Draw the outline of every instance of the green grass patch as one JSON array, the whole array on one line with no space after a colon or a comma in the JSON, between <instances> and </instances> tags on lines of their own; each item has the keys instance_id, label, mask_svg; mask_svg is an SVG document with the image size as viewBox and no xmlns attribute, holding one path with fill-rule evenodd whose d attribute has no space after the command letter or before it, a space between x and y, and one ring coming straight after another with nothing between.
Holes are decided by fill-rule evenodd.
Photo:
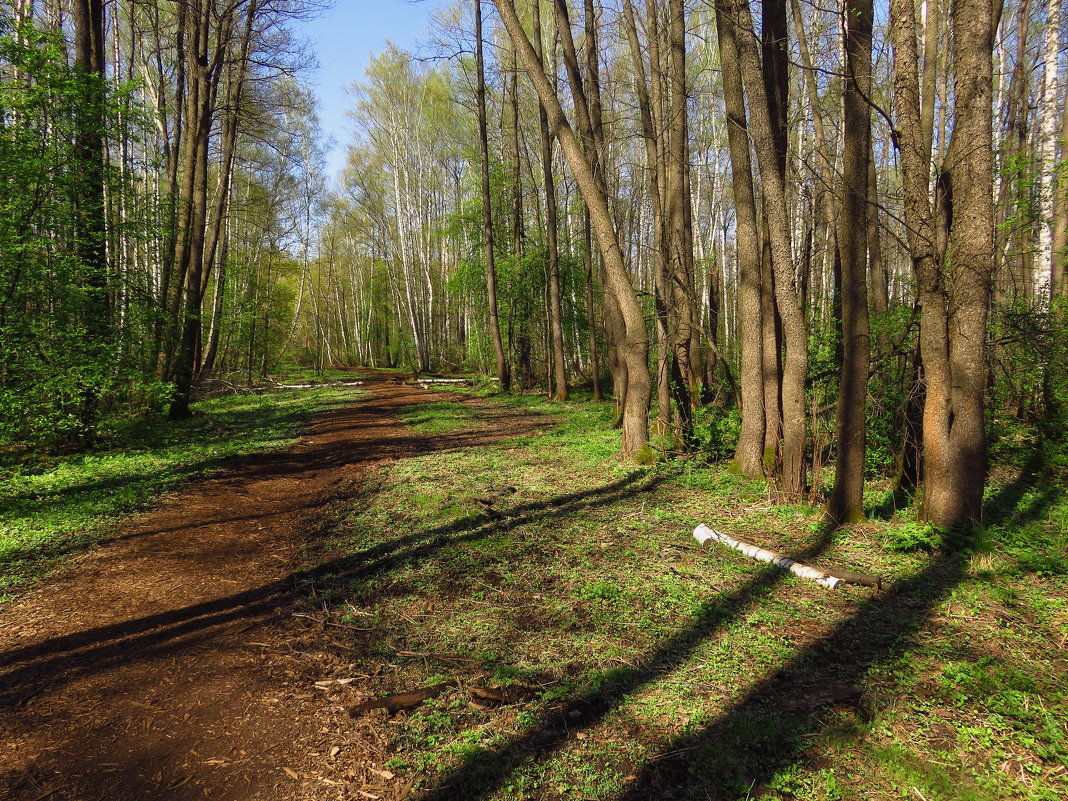
<instances>
[{"instance_id":1,"label":"green grass patch","mask_svg":"<svg viewBox=\"0 0 1068 801\"><path fill-rule=\"evenodd\" d=\"M477 416L474 410L457 402L433 402L408 406L401 410L400 419L413 430L429 434L444 433L469 426Z\"/></svg>"},{"instance_id":2,"label":"green grass patch","mask_svg":"<svg viewBox=\"0 0 1068 801\"><path fill-rule=\"evenodd\" d=\"M235 458L288 445L311 415L351 403L361 395L358 389L335 387L313 390L280 391L261 395L226 395L199 402L193 408L202 414L182 422L157 419L132 420L114 431L108 441L95 450L59 456L27 458L0 464L0 601L10 598L14 591L51 570L64 559L111 535L123 515L141 507L182 482L209 473ZM223 436L201 416L206 414L231 434Z\"/></svg>"},{"instance_id":3,"label":"green grass patch","mask_svg":"<svg viewBox=\"0 0 1068 801\"><path fill-rule=\"evenodd\" d=\"M435 451L393 463L378 475L379 486L336 524L328 548L367 561L358 579L345 578L325 591L337 615L360 621L343 657L380 692L401 691L455 677L462 686L413 710L380 721L387 740L382 762L425 789L444 788L442 796L480 799L651 798L735 799L966 798L1044 799L1068 794L1066 762L1068 586L1056 568L1026 563L1015 536L1034 537L1029 547L1055 558L1060 500L1040 489L1026 493L961 557L946 557L906 510L829 535L820 525L818 507L770 505L765 485L695 461L639 468L619 462L607 404L551 403L534 396L495 397L508 413L533 416L529 430L484 445ZM700 521L823 565L876 573L884 579L885 592L853 587L831 592L723 549L700 551L690 535ZM425 431L493 425L494 405L459 403L416 406L406 418ZM471 704L464 686L516 687L516 701L488 709ZM477 661L450 663L450 654Z\"/></svg>"}]
</instances>

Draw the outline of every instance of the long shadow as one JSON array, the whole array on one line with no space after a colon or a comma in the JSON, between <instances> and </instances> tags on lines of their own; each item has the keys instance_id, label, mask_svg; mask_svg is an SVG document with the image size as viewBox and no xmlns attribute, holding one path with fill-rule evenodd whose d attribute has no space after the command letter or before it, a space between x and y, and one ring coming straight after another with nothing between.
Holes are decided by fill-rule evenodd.
<instances>
[{"instance_id":1,"label":"long shadow","mask_svg":"<svg viewBox=\"0 0 1068 801\"><path fill-rule=\"evenodd\" d=\"M867 515L870 519L885 520L891 519L898 510L906 508L915 500L916 492L898 486L884 495L883 499L867 510Z\"/></svg>"},{"instance_id":2,"label":"long shadow","mask_svg":"<svg viewBox=\"0 0 1068 801\"><path fill-rule=\"evenodd\" d=\"M1035 448L1030 453L1020 472L1012 482L1003 486L985 502L985 522L989 525L1013 524L1018 525L1037 520L1064 494L1064 488L1056 486L1047 473L1044 455L1040 448ZM1020 503L1031 490L1039 490L1025 509L1020 509Z\"/></svg>"},{"instance_id":3,"label":"long shadow","mask_svg":"<svg viewBox=\"0 0 1068 801\"><path fill-rule=\"evenodd\" d=\"M863 695L863 681L869 670L914 646L918 635L939 602L967 577L965 558L948 552L935 556L926 568L893 584L886 592L863 601L856 612L815 643L799 652L787 665L754 685L711 725L672 740L660 757L644 765L619 801L646 801L653 798L734 799L744 795L756 797L779 769L803 759L824 726L818 713L825 705L845 702L858 707ZM751 606L779 580L780 573L769 569L760 573L727 598L708 608L691 626L636 662L644 667L614 671L609 681L579 693L567 706L547 713L524 735L499 748L479 750L423 797L424 801L444 801L461 797L473 801L493 795L524 762L547 759L573 736L598 723L637 689L663 678L693 653L700 643ZM1041 454L1034 454L1017 479L990 498L988 522L1019 523L1038 518L1060 494L1050 486L1025 509L1017 508L1025 493L1042 483ZM795 559L815 558L829 542L830 531Z\"/></svg>"},{"instance_id":4,"label":"long shadow","mask_svg":"<svg viewBox=\"0 0 1068 801\"><path fill-rule=\"evenodd\" d=\"M257 453L243 457L232 455L200 460L176 472L175 487L212 471L223 470L207 477L208 484L221 486L253 480L258 481L356 464L365 464L433 452L449 452L487 443L486 434L477 429L442 433L431 437L415 434L361 440L358 450L341 441L278 452ZM210 524L259 520L277 513L273 511L260 514L198 520L156 530L113 535L90 534L30 545L6 551L3 563L12 566L57 560L83 551L92 546L131 539L140 539ZM306 432L320 436L345 432L350 433L366 428L381 427L382 419L392 416L395 407L370 400L355 406L340 406L314 424ZM126 487L150 481L146 473L136 472L128 475L69 487L59 491L54 501L35 503L35 510L66 507L80 495ZM24 492L0 501L0 515L25 503ZM534 422L534 428L552 424L547 416L544 421ZM122 512L123 508L115 508L112 513ZM362 419L352 419L353 412Z\"/></svg>"},{"instance_id":5,"label":"long shadow","mask_svg":"<svg viewBox=\"0 0 1068 801\"><path fill-rule=\"evenodd\" d=\"M561 495L542 501L522 504L504 512L503 519L482 514L469 516L450 524L416 532L339 559L333 560L250 590L176 610L54 638L0 654L0 668L16 666L0 677L0 707L16 706L45 687L60 684L97 672L115 663L167 652L184 644L180 639L193 633L231 622L261 618L269 619L284 602L305 590L308 584L325 579L369 578L394 567L424 559L446 545L476 541L501 534L528 523L565 517L587 507L610 505L655 487L665 477L636 473L597 489Z\"/></svg>"},{"instance_id":6,"label":"long shadow","mask_svg":"<svg viewBox=\"0 0 1068 801\"><path fill-rule=\"evenodd\" d=\"M690 625L635 660L637 667L617 669L577 693L569 703L546 713L523 735L496 749L483 749L472 754L434 789L424 796L424 801L444 801L460 798L471 801L488 797L503 785L521 764L534 757L543 758L564 747L571 737L600 722L636 691L669 675L692 655L704 641L755 605L789 574L776 567L768 567L761 570L736 590L714 603L710 602ZM817 558L832 542L833 530L827 528L809 546L792 557L800 562Z\"/></svg>"},{"instance_id":7,"label":"long shadow","mask_svg":"<svg viewBox=\"0 0 1068 801\"><path fill-rule=\"evenodd\" d=\"M663 756L645 765L623 797L629 801L655 798L735 799L784 765L796 760L812 745L809 736L822 725L814 713L823 704L855 696L868 668L909 646L933 608L965 576L961 561L948 555L935 560L928 568L895 584L884 594L864 601L856 613L819 642L802 651L787 666L753 686L744 697L712 725L671 742ZM665 677L690 656L705 639L750 608L786 574L771 568L762 571L730 596L711 606L689 627L638 660L639 669L617 670L603 686L587 689L563 708L546 713L527 733L501 748L478 751L424 797L424 801L464 798L472 801L490 796L505 783L520 765L533 759L541 761L566 745L570 738L596 724L634 692ZM819 554L830 541L829 531L796 559L810 559Z\"/></svg>"},{"instance_id":8,"label":"long shadow","mask_svg":"<svg viewBox=\"0 0 1068 801\"><path fill-rule=\"evenodd\" d=\"M733 799L750 792L756 798L778 770L805 758L824 726L819 711L829 704L861 705L864 679L871 668L912 647L917 636L939 602L966 577L964 560L945 554L936 558L924 569L895 583L889 590L862 603L855 614L838 624L830 634L798 653L787 665L749 688L748 693L709 726L673 740L666 748L664 755L644 765L636 780L630 785L620 801L636 801L653 798Z\"/></svg>"}]
</instances>

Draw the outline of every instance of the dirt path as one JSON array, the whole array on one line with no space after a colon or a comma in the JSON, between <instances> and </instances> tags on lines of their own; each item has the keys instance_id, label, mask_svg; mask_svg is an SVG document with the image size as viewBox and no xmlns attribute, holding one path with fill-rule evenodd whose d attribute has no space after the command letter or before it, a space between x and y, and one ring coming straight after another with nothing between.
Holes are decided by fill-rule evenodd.
<instances>
[{"instance_id":1,"label":"dirt path","mask_svg":"<svg viewBox=\"0 0 1068 801\"><path fill-rule=\"evenodd\" d=\"M0 617L0 797L21 801L187 799L282 800L346 798L357 768L370 771L368 748L351 735L352 722L331 708L313 681L329 674L338 658L314 643L314 625L293 613L304 601L292 588L301 553L315 538L322 506L353 491L376 463L428 450L488 442L504 433L491 420L478 430L425 439L397 424L394 413L404 405L436 399L440 395L380 377L368 382L373 398L317 418L298 444L283 452L256 457L167 498L157 509L132 519L115 539L85 556L75 568L8 606Z\"/></svg>"}]
</instances>

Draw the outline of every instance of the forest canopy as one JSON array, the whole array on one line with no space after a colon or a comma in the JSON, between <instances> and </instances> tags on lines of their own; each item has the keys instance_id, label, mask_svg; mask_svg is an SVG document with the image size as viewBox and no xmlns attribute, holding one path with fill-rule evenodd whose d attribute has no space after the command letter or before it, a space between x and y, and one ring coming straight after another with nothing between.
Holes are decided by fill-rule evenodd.
<instances>
[{"instance_id":1,"label":"forest canopy","mask_svg":"<svg viewBox=\"0 0 1068 801\"><path fill-rule=\"evenodd\" d=\"M416 53L388 45L351 85L353 134L344 171L331 183L309 73L314 66L298 24L321 9L305 0L15 0L0 7L0 448L20 453L95 447L131 416L188 416L197 397L264 379L281 365L360 366L491 376L503 391L543 391L560 402L577 392L613 402L623 458L641 463L678 457L728 460L742 475L767 479L775 500L819 500L834 523L861 520L865 479L890 476L903 494L919 492L921 517L939 525L980 521L991 447L1039 446L1050 460L1065 460L1068 342L1064 271L1068 255L1064 16L1058 0L936 0L816 4L799 0L462 0L436 14L433 37Z\"/></svg>"}]
</instances>

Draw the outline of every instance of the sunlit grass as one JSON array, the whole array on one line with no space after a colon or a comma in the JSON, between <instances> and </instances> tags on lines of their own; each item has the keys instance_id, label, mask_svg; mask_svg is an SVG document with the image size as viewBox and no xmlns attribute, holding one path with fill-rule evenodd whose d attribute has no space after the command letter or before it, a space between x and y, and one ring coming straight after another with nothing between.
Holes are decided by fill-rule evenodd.
<instances>
[{"instance_id":1,"label":"sunlit grass","mask_svg":"<svg viewBox=\"0 0 1068 801\"><path fill-rule=\"evenodd\" d=\"M775 710L791 702L765 683L782 671L812 669L814 676L834 676L834 653L815 658L813 648L883 595L853 586L833 593L725 550L700 551L690 533L700 521L793 554L823 541L817 563L879 574L888 588L930 568L937 554L888 547L906 515L825 535L818 507L770 505L764 485L697 462L634 469L615 458L619 432L610 431L608 406L497 397L513 407L554 417L560 423L487 446L432 453L394 463L377 476L378 488L334 529L331 550L355 553L414 535L427 547L401 551L388 568L335 588L326 596L341 609L351 602L372 634L354 637L351 670L374 677L381 690L404 690L455 677L474 685L526 687L526 699L495 709L474 708L461 688L394 718L387 726L386 765L428 789L462 775L467 798L622 798L636 783L655 796L655 780L642 771L665 754L684 753L690 777L665 779L677 797L747 799L938 798L1055 798L1066 791L1066 716L1064 640L1068 633L1065 580L1026 570L1008 554L1004 538L993 537L984 558L1008 560L1009 574L988 570L974 554L959 584L936 599L916 634L872 658L856 702L823 701L784 715ZM478 426L478 408L438 404L410 412L417 425ZM1002 666L948 686L944 670L985 656ZM935 718L948 726L948 740L929 728ZM1058 505L1034 524L1046 532ZM746 752L740 767L724 755ZM478 662L448 663L450 653ZM751 692L769 693L765 709ZM630 475L629 485L608 489Z\"/></svg>"}]
</instances>

